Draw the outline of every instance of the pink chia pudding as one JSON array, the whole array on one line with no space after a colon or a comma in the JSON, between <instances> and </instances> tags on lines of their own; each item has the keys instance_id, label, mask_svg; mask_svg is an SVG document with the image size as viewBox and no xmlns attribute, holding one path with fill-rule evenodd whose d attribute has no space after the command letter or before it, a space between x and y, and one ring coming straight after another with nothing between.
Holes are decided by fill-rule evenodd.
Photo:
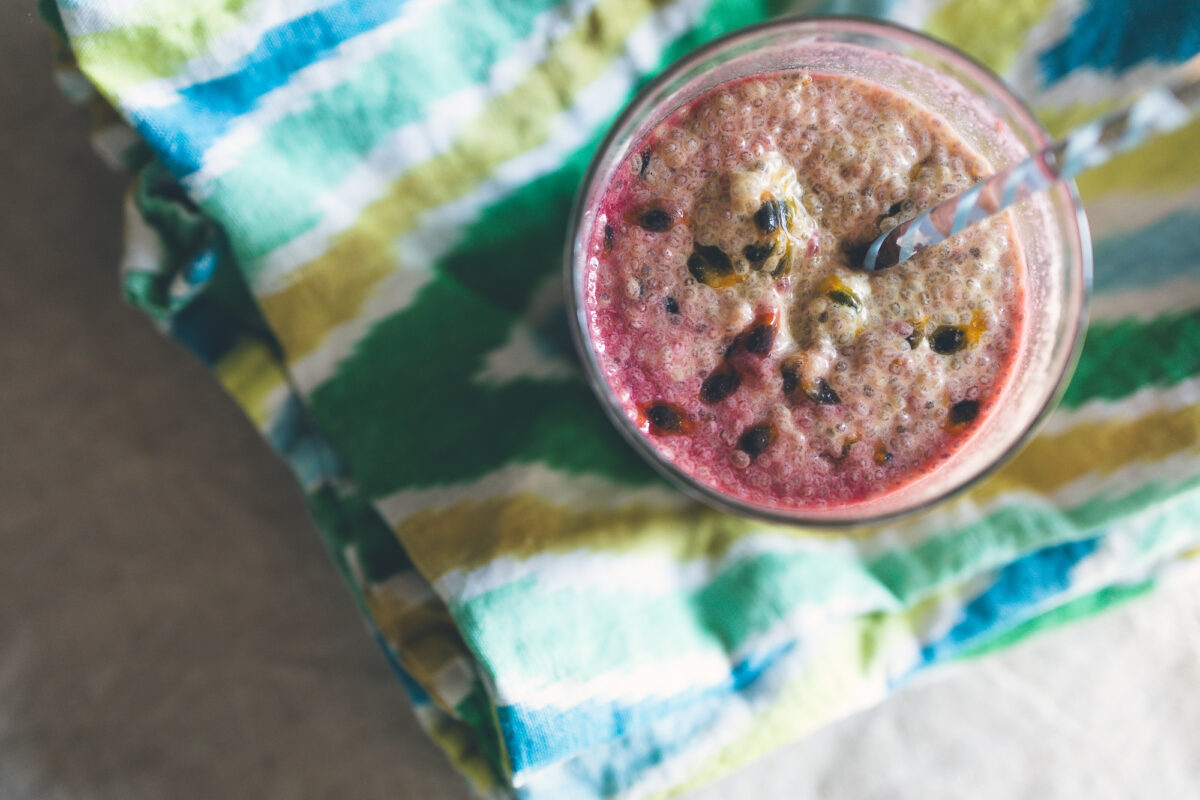
<instances>
[{"instance_id":1,"label":"pink chia pudding","mask_svg":"<svg viewBox=\"0 0 1200 800\"><path fill-rule=\"evenodd\" d=\"M602 372L625 413L662 457L703 485L742 501L778 509L825 509L853 504L894 492L927 474L965 444L994 406L1018 351L1026 311L1025 260L1010 219L1001 215L888 270L870 274L852 267L853 254L882 232L992 173L992 167L939 116L890 89L856 78L786 70L720 85L666 119L637 145L605 191L589 239L584 302L589 332Z\"/></svg>"}]
</instances>

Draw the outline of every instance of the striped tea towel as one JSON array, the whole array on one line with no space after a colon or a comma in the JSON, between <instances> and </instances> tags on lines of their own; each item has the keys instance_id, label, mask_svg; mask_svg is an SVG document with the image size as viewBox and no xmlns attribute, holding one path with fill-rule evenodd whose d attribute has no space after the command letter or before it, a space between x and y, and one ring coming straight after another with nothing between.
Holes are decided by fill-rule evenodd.
<instances>
[{"instance_id":1,"label":"striped tea towel","mask_svg":"<svg viewBox=\"0 0 1200 800\"><path fill-rule=\"evenodd\" d=\"M665 65L709 38L783 9L755 0L59 0L45 5L98 96L97 148L132 171L123 284L129 298L205 363L295 472L337 565L412 697L423 725L482 794L527 798L643 798L681 791L885 695L917 672L990 649L1143 591L1200 542L1200 136L1196 122L1081 179L1096 238L1096 300L1084 356L1060 411L1010 466L966 497L913 521L836 535L750 523L695 506L657 479L610 428L576 366L566 332L560 264L568 203L606 127L636 88ZM800 7L804 10L874 13L926 30L965 49L1008 78L1056 133L1104 111L1200 49L1200 5L1193 0L861 0ZM89 93L65 54L59 76L76 97Z\"/></svg>"}]
</instances>

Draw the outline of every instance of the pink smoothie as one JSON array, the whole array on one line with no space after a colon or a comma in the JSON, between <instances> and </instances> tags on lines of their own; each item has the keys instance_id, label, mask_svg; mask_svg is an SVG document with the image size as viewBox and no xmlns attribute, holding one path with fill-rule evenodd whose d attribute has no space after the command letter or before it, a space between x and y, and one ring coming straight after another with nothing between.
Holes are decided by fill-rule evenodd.
<instances>
[{"instance_id":1,"label":"pink smoothie","mask_svg":"<svg viewBox=\"0 0 1200 800\"><path fill-rule=\"evenodd\" d=\"M590 237L584 300L589 329L602 371L625 413L660 455L707 487L747 502L780 509L824 509L852 504L898 490L925 475L967 442L990 411L1010 372L1020 340L1026 302L1024 257L1010 220L1004 215L919 254L904 265L872 275L852 268L850 252L940 199L953 195L994 171L943 119L897 93L858 78L780 71L721 85L664 121L639 144L606 189Z\"/></svg>"}]
</instances>

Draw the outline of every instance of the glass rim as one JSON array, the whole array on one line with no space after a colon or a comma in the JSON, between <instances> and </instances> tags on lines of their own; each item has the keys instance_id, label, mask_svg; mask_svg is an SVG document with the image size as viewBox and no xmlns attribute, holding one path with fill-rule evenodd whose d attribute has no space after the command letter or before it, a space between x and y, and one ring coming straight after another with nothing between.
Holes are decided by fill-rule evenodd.
<instances>
[{"instance_id":1,"label":"glass rim","mask_svg":"<svg viewBox=\"0 0 1200 800\"><path fill-rule=\"evenodd\" d=\"M586 379L613 425L645 461L691 498L728 513L765 522L824 529L848 529L913 517L962 495L996 472L1030 441L1062 399L1078 362L1087 330L1092 281L1092 244L1085 211L1074 180L1057 182L1049 191L1066 201L1064 232L1068 234L1062 246L1067 255L1065 267L1079 287L1066 293L1062 303L1068 313L1074 308L1072 327L1056 337L1069 348L1046 399L1024 428L998 455L966 479L910 507L843 518L814 516L824 509L775 509L740 499L701 483L662 455L641 435L623 411L611 385L605 378L590 336L579 279L580 237L588 210L586 201L618 138L632 134L631 121L665 99L657 95L672 81L706 59L764 34L834 28L839 35L859 33L928 49L965 71L989 100L1000 103L1033 139L1034 150L1048 144L1053 140L1029 105L986 65L951 44L894 22L857 15L819 15L791 14L745 26L703 44L673 62L637 91L610 127L592 159L573 199L564 256L570 333L583 363ZM971 94L980 93L973 87L962 85ZM860 503L843 507L851 513ZM843 44L869 45L841 40Z\"/></svg>"}]
</instances>

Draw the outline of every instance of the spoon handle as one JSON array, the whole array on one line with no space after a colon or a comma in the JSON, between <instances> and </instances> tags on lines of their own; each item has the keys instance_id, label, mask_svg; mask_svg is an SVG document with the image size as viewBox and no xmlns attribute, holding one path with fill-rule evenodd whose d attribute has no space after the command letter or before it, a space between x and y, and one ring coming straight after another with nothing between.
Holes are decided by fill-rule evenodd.
<instances>
[{"instance_id":1,"label":"spoon handle","mask_svg":"<svg viewBox=\"0 0 1200 800\"><path fill-rule=\"evenodd\" d=\"M1135 148L1147 139L1183 127L1200 108L1200 61L1198 57L1176 82L1149 90L1130 106L1092 121L1019 163L995 174L961 193L938 204L880 236L865 251L862 268L869 271L881 270L900 264L926 247L935 245L1030 195L1106 162L1116 155Z\"/></svg>"}]
</instances>

